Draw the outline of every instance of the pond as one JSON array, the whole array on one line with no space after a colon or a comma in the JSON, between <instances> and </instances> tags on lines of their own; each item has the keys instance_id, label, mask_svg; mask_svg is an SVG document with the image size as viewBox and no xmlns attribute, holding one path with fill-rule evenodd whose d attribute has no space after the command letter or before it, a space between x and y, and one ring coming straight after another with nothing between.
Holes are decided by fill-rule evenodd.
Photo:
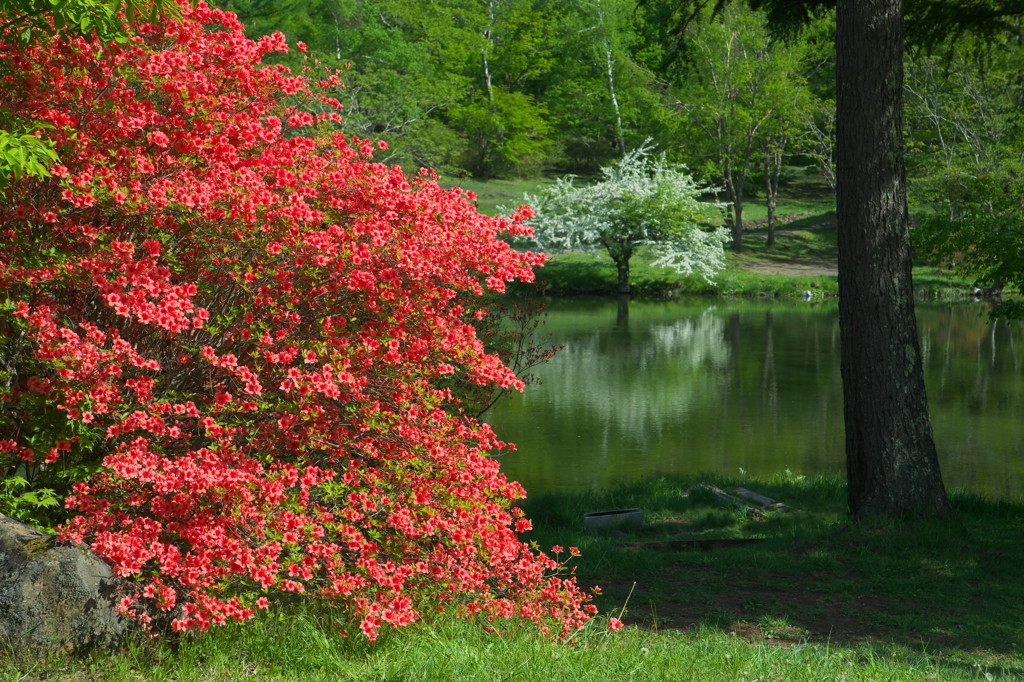
<instances>
[{"instance_id":1,"label":"pond","mask_svg":"<svg viewBox=\"0 0 1024 682\"><path fill-rule=\"evenodd\" d=\"M692 474L711 472L732 475L768 476L779 473L844 475L845 470L837 304L709 299L663 302L570 299L551 302L545 328L564 349L533 372L544 382L500 403L485 416L502 438L516 443L518 452L501 454L503 470L533 493L605 488L629 480L665 473ZM1017 323L989 322L984 305L919 303L917 313L933 427L946 485L1000 498L1021 496L1024 473L1024 329Z\"/></svg>"}]
</instances>

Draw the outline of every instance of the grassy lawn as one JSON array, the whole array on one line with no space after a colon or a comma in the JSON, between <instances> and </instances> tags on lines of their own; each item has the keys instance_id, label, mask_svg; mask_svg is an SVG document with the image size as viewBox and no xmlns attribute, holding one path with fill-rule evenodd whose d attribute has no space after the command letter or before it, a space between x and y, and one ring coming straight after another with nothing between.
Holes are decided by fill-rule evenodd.
<instances>
[{"instance_id":1,"label":"grassy lawn","mask_svg":"<svg viewBox=\"0 0 1024 682\"><path fill-rule=\"evenodd\" d=\"M668 297L681 294L745 296L798 297L808 290L817 296L835 296L839 290L834 272L837 244L835 201L831 189L819 178L803 175L794 170L782 190L777 209L778 220L776 245L767 247L767 231L763 223L767 210L763 198L753 198L744 203L744 247L741 253L727 252L727 267L710 284L700 278L680 275L669 269L651 267L652 256L642 250L633 258L631 280L634 295L642 297ZM524 292L550 295L599 294L616 292L615 267L606 255L583 253L551 254L546 268L538 271L538 286L520 287ZM457 185L477 193L477 203L483 214L496 215L500 206L513 206L521 202L524 193L537 193L554 180L482 180L449 178L443 183L447 186ZM920 297L958 296L970 289L971 282L919 263L914 270L916 288Z\"/></svg>"},{"instance_id":2,"label":"grassy lawn","mask_svg":"<svg viewBox=\"0 0 1024 682\"><path fill-rule=\"evenodd\" d=\"M544 546L578 546L584 554L575 561L578 580L585 586L599 585L601 615L568 643L556 644L516 627L497 637L483 632L478 624L446 619L386 633L373 645L358 637L342 640L331 625L332 613L307 609L189 637L174 651L159 642L137 639L125 653L98 655L85 661L0 659L5 680L148 680L624 680L962 680L1021 679L1024 674L1023 582L1019 578L1024 555L1024 505L953 494L954 515L897 522L852 521L845 514L845 493L842 481L788 476L770 480L706 478L659 478L600 493L536 497L525 506L536 527L526 538ZM694 487L707 482L728 491L740 485L801 510L752 512L723 505L708 490ZM639 506L643 513L644 527L617 532L584 532L583 512ZM729 547L706 542L707 548L664 548L668 541L754 539L758 542ZM622 617L627 628L613 634L605 625L609 616Z\"/></svg>"},{"instance_id":3,"label":"grassy lawn","mask_svg":"<svg viewBox=\"0 0 1024 682\"><path fill-rule=\"evenodd\" d=\"M738 255L739 262L774 261L790 259L819 261L836 263L838 232L836 228L836 218L834 208L825 211L790 220L788 216L801 214L785 214L783 218L784 222L776 227L776 242L771 248L767 244L768 233L764 226L756 226L752 229L745 230L743 251Z\"/></svg>"},{"instance_id":4,"label":"grassy lawn","mask_svg":"<svg viewBox=\"0 0 1024 682\"><path fill-rule=\"evenodd\" d=\"M999 503L957 493L953 495L955 513L947 518L910 519L900 522L854 521L846 516L845 484L841 480L788 475L771 480L659 477L602 493L540 497L529 500L528 511L537 528L534 534L542 547L550 540L577 544L585 555L578 570L581 582L599 581L604 590L599 602L604 612L621 607L631 590L627 622L658 629L715 625L753 640L805 641L851 645L867 641L886 641L935 651L984 651L1012 655L1024 647L1024 616L1016 607L1024 598L1024 582L1017 580L1024 550L1015 539L1024 529L1024 508L1019 504ZM583 512L634 507L642 508L645 527L625 533L586 533L581 529ZM722 502L700 484L709 482L726 493L741 485L801 511L758 511L756 504L738 508ZM759 543L701 551L644 548L643 543L710 538L759 538Z\"/></svg>"},{"instance_id":5,"label":"grassy lawn","mask_svg":"<svg viewBox=\"0 0 1024 682\"><path fill-rule=\"evenodd\" d=\"M443 178L441 184L446 187L457 186L477 194L476 203L479 211L486 215L498 215L500 206L517 206L523 202L523 197L525 193L535 194L541 191L544 187L554 183L552 179L528 180L503 180L499 179L485 180L478 180L471 178Z\"/></svg>"},{"instance_id":6,"label":"grassy lawn","mask_svg":"<svg viewBox=\"0 0 1024 682\"><path fill-rule=\"evenodd\" d=\"M833 267L836 261L836 230L834 224L834 211L827 211L783 225L777 234L776 244L770 249L767 245L767 232L762 228L745 231L743 252L726 251L726 268L709 283L700 277L681 275L669 269L652 267L653 255L642 249L634 256L631 266L631 284L634 296L667 297L680 294L794 297L811 290L815 295L835 296L839 290ZM523 288L551 295L615 293L617 280L614 264L606 255L575 252L550 255L548 263L537 272L537 286Z\"/></svg>"},{"instance_id":7,"label":"grassy lawn","mask_svg":"<svg viewBox=\"0 0 1024 682\"><path fill-rule=\"evenodd\" d=\"M767 247L767 231L762 225L745 230L742 252L726 251L726 268L710 283L698 277L681 275L669 269L652 267L653 256L641 249L632 261L631 282L634 295L642 297L669 297L682 294L741 296L798 297L808 290L816 297L838 295L837 268L837 233L834 208L788 221L793 214L784 214L773 247ZM596 294L615 293L617 280L614 264L605 254L575 253L552 254L544 268L537 271L537 285L522 289L551 295ZM970 290L972 282L947 271L918 262L914 267L915 290L920 298L965 296Z\"/></svg>"},{"instance_id":8,"label":"grassy lawn","mask_svg":"<svg viewBox=\"0 0 1024 682\"><path fill-rule=\"evenodd\" d=\"M810 290L818 295L834 296L838 290L836 277L832 275L807 276L796 274L750 272L745 267L745 255L740 257L727 253L727 267L710 283L697 276L681 275L669 269L652 267L652 255L642 251L634 257L631 268L632 295L640 297L669 297L682 294L748 296L797 297L804 291ZM600 294L614 294L617 284L615 265L605 254L573 253L554 254L544 267L536 272L536 285L517 287L521 292L551 295Z\"/></svg>"},{"instance_id":9,"label":"grassy lawn","mask_svg":"<svg viewBox=\"0 0 1024 682\"><path fill-rule=\"evenodd\" d=\"M789 196L779 196L776 214L785 214L794 215L800 218L826 213L835 209L835 199L830 196L809 197ZM763 199L754 199L744 203L743 210L744 224L752 222L759 223L767 218L767 208Z\"/></svg>"},{"instance_id":10,"label":"grassy lawn","mask_svg":"<svg viewBox=\"0 0 1024 682\"><path fill-rule=\"evenodd\" d=\"M984 672L1011 680L1024 673L1024 618L1018 606L1024 601L1024 583L1018 579L1024 550L1018 539L1024 528L1024 505L994 502L954 493L954 514L947 518L927 518L898 522L854 522L845 515L845 489L843 481L790 476L768 481L712 479L719 488L747 487L805 512L756 512L724 506L704 489L685 496L700 480L661 478L598 494L539 498L528 501L540 546L552 541L577 544L584 553L578 571L582 584L599 583L604 590L598 602L604 613L617 613L625 604L626 622L648 631L721 631L751 643L793 650L824 647L880 658L895 656L914 666L931 660L945 667L935 679L985 679ZM586 534L580 529L583 512L634 507L643 509L645 528L625 534ZM662 549L644 542L705 538L759 538L760 543L706 550Z\"/></svg>"}]
</instances>

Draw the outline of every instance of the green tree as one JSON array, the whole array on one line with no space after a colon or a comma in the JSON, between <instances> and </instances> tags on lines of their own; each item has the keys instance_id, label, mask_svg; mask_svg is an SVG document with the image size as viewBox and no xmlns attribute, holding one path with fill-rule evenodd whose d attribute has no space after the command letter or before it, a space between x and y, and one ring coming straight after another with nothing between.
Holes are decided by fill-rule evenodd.
<instances>
[{"instance_id":1,"label":"green tree","mask_svg":"<svg viewBox=\"0 0 1024 682\"><path fill-rule=\"evenodd\" d=\"M732 247L738 251L742 249L743 207L748 179L758 170L765 172L770 200L774 200L783 159L809 120L812 97L799 72L799 54L794 46L771 40L762 15L738 4L725 8L719 16L692 27L690 54L692 67L687 73L686 83L679 91L680 106L691 132L688 136L710 161L714 173L719 176L731 209Z\"/></svg>"},{"instance_id":2,"label":"green tree","mask_svg":"<svg viewBox=\"0 0 1024 682\"><path fill-rule=\"evenodd\" d=\"M546 109L526 93L508 91L493 86L488 97L479 96L468 104L451 108L448 118L455 129L460 131L467 141L466 149L462 157L463 166L473 175L480 178L526 176L537 176L552 149L552 141L547 137L552 128L546 119Z\"/></svg>"},{"instance_id":3,"label":"green tree","mask_svg":"<svg viewBox=\"0 0 1024 682\"><path fill-rule=\"evenodd\" d=\"M774 106L761 129L759 151L767 212L767 247L772 248L776 242L776 210L781 179L785 161L795 154L817 149L817 140L813 134L815 127L815 115L821 108L821 104L802 80L796 69L796 56L794 52L782 57L793 58L791 78L774 78L769 84L769 90L766 94L769 100L787 103Z\"/></svg>"},{"instance_id":4,"label":"green tree","mask_svg":"<svg viewBox=\"0 0 1024 682\"><path fill-rule=\"evenodd\" d=\"M465 83L460 105L447 107L443 115L446 123L467 141L461 161L464 168L478 177L533 175L555 149L547 137L550 128L546 108L536 99L533 87L554 65L553 51L557 44L558 6L549 0L445 0L433 3L409 3L398 0L380 0L379 5L387 23L401 28L405 35L424 46L439 71L455 75Z\"/></svg>"},{"instance_id":5,"label":"green tree","mask_svg":"<svg viewBox=\"0 0 1024 682\"><path fill-rule=\"evenodd\" d=\"M543 92L537 96L548 108L564 163L570 170L592 175L650 137L664 149L672 144L676 115L673 102L664 91L664 85L646 64L645 52L657 41L655 29L636 8L634 0L573 0L562 15L556 64L542 82Z\"/></svg>"},{"instance_id":6,"label":"green tree","mask_svg":"<svg viewBox=\"0 0 1024 682\"><path fill-rule=\"evenodd\" d=\"M1024 85L1020 79L1020 70L1024 63L1024 49L1018 35L1004 34L984 40L963 40L947 48L944 57L926 53L913 54L907 61L905 90L907 94L908 130L912 138L909 157L910 171L919 176L928 176L937 168L947 171L957 169L977 173L991 173L1007 162L1015 163L1024 159L1024 150L1019 143L1024 127L1024 118L1020 106Z\"/></svg>"},{"instance_id":7,"label":"green tree","mask_svg":"<svg viewBox=\"0 0 1024 682\"><path fill-rule=\"evenodd\" d=\"M996 170L986 173L969 172L961 168L937 174L921 181L917 194L929 207L918 216L915 231L915 243L935 260L974 280L979 293L1000 294L1004 288L1024 289L1024 163L1006 161ZM999 300L992 312L994 317L1024 318L1024 307L1018 299Z\"/></svg>"},{"instance_id":8,"label":"green tree","mask_svg":"<svg viewBox=\"0 0 1024 682\"><path fill-rule=\"evenodd\" d=\"M576 185L572 177L564 178L538 196L527 196L526 200L537 212L530 224L534 227L536 240L543 249L554 251L574 250L603 251L612 259L618 271L618 292L628 294L630 290L630 262L639 247L648 246L658 255L654 265L668 267L684 273L696 273L708 279L724 265L722 245L727 239L726 230L712 226L720 217L722 206L700 200L707 189L696 182L684 167L670 164L663 155L652 155L646 145L627 154L618 162L601 170L604 178L596 183Z\"/></svg>"},{"instance_id":9,"label":"green tree","mask_svg":"<svg viewBox=\"0 0 1024 682\"><path fill-rule=\"evenodd\" d=\"M920 53L908 61L907 80L911 171L916 171L910 194L919 209L914 235L917 243L939 261L974 279L978 286L998 293L1006 286L1020 287L1024 282L1024 155L1020 142L1024 121L1019 104L1024 93L1019 77L1024 51L1015 35L992 35L986 41L964 40L947 48L943 57ZM1020 316L1024 310L1016 302L1001 302L993 312L998 315Z\"/></svg>"}]
</instances>

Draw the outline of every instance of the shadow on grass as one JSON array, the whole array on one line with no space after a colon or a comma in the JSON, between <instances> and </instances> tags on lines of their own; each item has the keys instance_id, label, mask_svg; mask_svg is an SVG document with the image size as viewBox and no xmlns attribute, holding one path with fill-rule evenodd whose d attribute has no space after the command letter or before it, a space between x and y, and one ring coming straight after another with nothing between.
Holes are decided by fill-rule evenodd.
<instances>
[{"instance_id":1,"label":"shadow on grass","mask_svg":"<svg viewBox=\"0 0 1024 682\"><path fill-rule=\"evenodd\" d=\"M553 291L563 294L573 294L603 292L613 292L617 286L616 271L610 261L595 257L585 257L575 254L570 254L564 257L549 260L543 269L537 272L536 288L542 292Z\"/></svg>"},{"instance_id":2,"label":"shadow on grass","mask_svg":"<svg viewBox=\"0 0 1024 682\"><path fill-rule=\"evenodd\" d=\"M745 240L744 255L750 257L779 259L786 258L802 260L836 262L838 250L838 233L835 222L835 211L822 214L818 214L801 219L780 227L777 231L775 245L769 248L767 244L767 231L762 229L747 231Z\"/></svg>"},{"instance_id":3,"label":"shadow on grass","mask_svg":"<svg viewBox=\"0 0 1024 682\"><path fill-rule=\"evenodd\" d=\"M960 494L953 495L954 513L948 517L911 519L898 522L851 520L845 515L845 488L840 480L822 479L733 480L705 477L723 489L743 486L808 512L749 514L744 510L725 508L706 496L681 494L698 483L697 479L658 478L600 494L537 497L524 506L537 528L530 536L540 544L574 544L583 551L576 570L581 584L603 588L597 602L603 612L615 612L626 604L626 622L653 629L717 628L752 641L786 646L810 641L840 645L884 645L946 653L983 651L1016 656L1024 647L1021 606L1024 601L1024 581L1019 580L1024 552L1020 542L1024 528L1024 505L988 501ZM583 512L636 506L643 510L645 526L625 537L584 533L580 525ZM625 543L670 538L678 539L759 537L760 543L703 551L672 551L628 548Z\"/></svg>"},{"instance_id":4,"label":"shadow on grass","mask_svg":"<svg viewBox=\"0 0 1024 682\"><path fill-rule=\"evenodd\" d=\"M830 210L825 212L803 217L783 225L782 230L810 230L819 229L823 230L836 228L837 215L835 210Z\"/></svg>"}]
</instances>

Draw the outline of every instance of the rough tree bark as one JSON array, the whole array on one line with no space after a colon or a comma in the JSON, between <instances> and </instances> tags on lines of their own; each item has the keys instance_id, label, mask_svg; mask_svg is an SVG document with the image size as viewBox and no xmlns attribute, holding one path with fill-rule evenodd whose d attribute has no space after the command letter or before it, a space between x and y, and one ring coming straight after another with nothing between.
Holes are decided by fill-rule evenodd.
<instances>
[{"instance_id":1,"label":"rough tree bark","mask_svg":"<svg viewBox=\"0 0 1024 682\"><path fill-rule=\"evenodd\" d=\"M903 0L839 0L837 7L837 207L839 230L839 268L841 347L849 507L854 515L874 514L891 517L908 513L942 511L949 509L931 430L914 309L902 134L903 88Z\"/></svg>"}]
</instances>

